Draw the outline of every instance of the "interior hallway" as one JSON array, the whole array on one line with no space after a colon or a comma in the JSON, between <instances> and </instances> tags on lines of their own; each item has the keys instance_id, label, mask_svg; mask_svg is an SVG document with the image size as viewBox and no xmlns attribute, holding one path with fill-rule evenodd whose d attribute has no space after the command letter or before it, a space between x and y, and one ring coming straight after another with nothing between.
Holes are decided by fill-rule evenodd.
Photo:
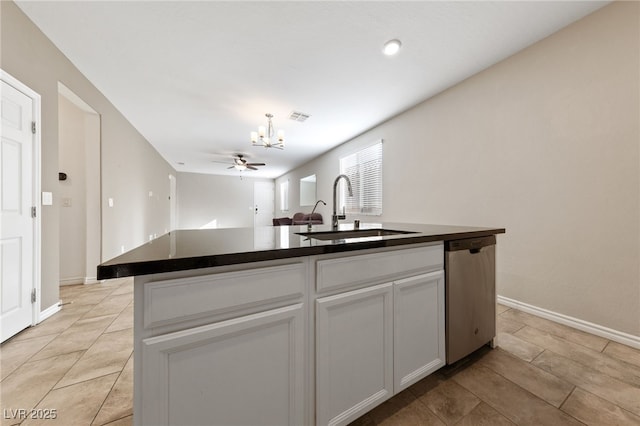
<instances>
[{"instance_id":1,"label":"interior hallway","mask_svg":"<svg viewBox=\"0 0 640 426\"><path fill-rule=\"evenodd\" d=\"M495 350L483 349L455 365L441 369L354 422L358 425L581 425L640 425L640 351L623 345L499 305L498 310L498 341L500 348ZM0 347L2 424L125 425L132 423L132 356L133 290L132 279L127 278L91 285L65 286L61 288L62 311L42 323L15 336ZM11 409L34 409L56 409L56 420L8 419Z\"/></svg>"}]
</instances>

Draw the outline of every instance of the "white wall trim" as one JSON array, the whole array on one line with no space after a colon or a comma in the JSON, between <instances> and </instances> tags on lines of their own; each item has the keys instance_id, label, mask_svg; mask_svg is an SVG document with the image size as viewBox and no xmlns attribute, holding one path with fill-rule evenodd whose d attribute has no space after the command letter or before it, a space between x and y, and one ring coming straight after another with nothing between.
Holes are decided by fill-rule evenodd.
<instances>
[{"instance_id":1,"label":"white wall trim","mask_svg":"<svg viewBox=\"0 0 640 426\"><path fill-rule=\"evenodd\" d=\"M84 284L86 278L82 277L72 277L70 278L61 279L59 280L59 284L60 286L73 285L80 284Z\"/></svg>"},{"instance_id":2,"label":"white wall trim","mask_svg":"<svg viewBox=\"0 0 640 426\"><path fill-rule=\"evenodd\" d=\"M33 288L38 296L32 308L32 326L43 320L40 310L41 306L41 229L42 215L41 192L41 130L42 126L41 115L41 96L39 94L5 71L0 68L0 80L4 81L32 99L33 116L33 120L36 124L36 131L33 137L33 203L36 208L36 216L33 223L34 232L33 249Z\"/></svg>"},{"instance_id":3,"label":"white wall trim","mask_svg":"<svg viewBox=\"0 0 640 426\"><path fill-rule=\"evenodd\" d=\"M498 295L497 299L500 304L526 312L530 314L550 320L561 324L623 344L640 349L640 336L636 336L589 322L525 303Z\"/></svg>"},{"instance_id":4,"label":"white wall trim","mask_svg":"<svg viewBox=\"0 0 640 426\"><path fill-rule=\"evenodd\" d=\"M40 312L39 319L40 322L50 317L56 313L61 310L61 304L62 303L59 302L55 303L55 304Z\"/></svg>"}]
</instances>

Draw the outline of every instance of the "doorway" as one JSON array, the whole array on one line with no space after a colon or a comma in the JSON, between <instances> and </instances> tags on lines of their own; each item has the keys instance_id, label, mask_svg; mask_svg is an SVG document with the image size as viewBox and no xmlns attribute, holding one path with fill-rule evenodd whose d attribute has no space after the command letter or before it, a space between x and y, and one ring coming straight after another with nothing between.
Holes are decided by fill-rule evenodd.
<instances>
[{"instance_id":1,"label":"doorway","mask_svg":"<svg viewBox=\"0 0 640 426\"><path fill-rule=\"evenodd\" d=\"M272 220L274 216L275 206L275 183L267 181L256 181L254 184L254 227L267 226L272 225Z\"/></svg>"},{"instance_id":2,"label":"doorway","mask_svg":"<svg viewBox=\"0 0 640 426\"><path fill-rule=\"evenodd\" d=\"M1 298L0 321L0 342L4 341L26 328L37 323L40 315L40 298L36 296L40 293L40 157L40 95L4 71L0 70L1 116L2 124L0 156L0 185L2 192L0 199L1 220L0 231L0 288Z\"/></svg>"},{"instance_id":3,"label":"doorway","mask_svg":"<svg viewBox=\"0 0 640 426\"><path fill-rule=\"evenodd\" d=\"M59 164L60 234L60 285L97 283L96 276L97 265L101 262L101 212L100 125L100 115L72 91L62 84L58 82L59 140L58 160Z\"/></svg>"}]
</instances>

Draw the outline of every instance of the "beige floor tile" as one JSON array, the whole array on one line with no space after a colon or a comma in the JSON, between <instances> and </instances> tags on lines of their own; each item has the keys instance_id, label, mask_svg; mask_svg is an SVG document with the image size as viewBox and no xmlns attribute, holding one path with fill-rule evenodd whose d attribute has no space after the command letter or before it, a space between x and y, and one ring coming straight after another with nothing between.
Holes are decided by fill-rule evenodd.
<instances>
[{"instance_id":1,"label":"beige floor tile","mask_svg":"<svg viewBox=\"0 0 640 426\"><path fill-rule=\"evenodd\" d=\"M55 409L57 416L55 419L29 419L23 423L24 426L39 425L63 425L67 426L76 425L90 425L105 399L117 378L119 374L115 373L51 391L38 405L35 409Z\"/></svg>"},{"instance_id":2,"label":"beige floor tile","mask_svg":"<svg viewBox=\"0 0 640 426\"><path fill-rule=\"evenodd\" d=\"M497 315L496 328L497 333L507 333L512 334L525 326L526 324L507 319L500 315Z\"/></svg>"},{"instance_id":3,"label":"beige floor tile","mask_svg":"<svg viewBox=\"0 0 640 426\"><path fill-rule=\"evenodd\" d=\"M609 342L609 343L603 352L604 353L610 356L634 365L640 367L640 350L615 342Z\"/></svg>"},{"instance_id":4,"label":"beige floor tile","mask_svg":"<svg viewBox=\"0 0 640 426\"><path fill-rule=\"evenodd\" d=\"M77 352L37 361L30 361L24 364L4 380L0 385L1 404L3 409L21 409L30 410L35 407L38 403L53 387L64 375L81 356L83 352ZM2 424L11 424L14 422L9 421Z\"/></svg>"},{"instance_id":5,"label":"beige floor tile","mask_svg":"<svg viewBox=\"0 0 640 426\"><path fill-rule=\"evenodd\" d=\"M640 386L640 367L624 362L605 354L587 348L581 345L573 343L530 327L525 327L514 335L532 343L538 345L555 353L571 359L586 366L627 382L635 386Z\"/></svg>"},{"instance_id":6,"label":"beige floor tile","mask_svg":"<svg viewBox=\"0 0 640 426\"><path fill-rule=\"evenodd\" d=\"M106 330L107 333L121 330L133 327L133 302L131 302L118 316L113 322Z\"/></svg>"},{"instance_id":7,"label":"beige floor tile","mask_svg":"<svg viewBox=\"0 0 640 426\"><path fill-rule=\"evenodd\" d=\"M530 362L544 350L542 347L533 344L511 334L507 333L498 333L497 338L497 346L525 361Z\"/></svg>"},{"instance_id":8,"label":"beige floor tile","mask_svg":"<svg viewBox=\"0 0 640 426\"><path fill-rule=\"evenodd\" d=\"M111 315L84 320L79 320L66 330L54 339L45 347L35 355L32 359L37 360L68 353L87 350L99 337L109 325L113 322L116 317L115 315Z\"/></svg>"},{"instance_id":9,"label":"beige floor tile","mask_svg":"<svg viewBox=\"0 0 640 426\"><path fill-rule=\"evenodd\" d=\"M107 315L115 314L119 314L131 303L133 298L132 294L126 294L122 295L115 295L117 296L110 295L103 301L88 312L83 316L83 319Z\"/></svg>"},{"instance_id":10,"label":"beige floor tile","mask_svg":"<svg viewBox=\"0 0 640 426\"><path fill-rule=\"evenodd\" d=\"M429 410L426 406L416 399L414 395L406 390L372 410L367 415L376 425L397 426L413 426L417 425L432 426L440 426L444 425L436 415Z\"/></svg>"},{"instance_id":11,"label":"beige floor tile","mask_svg":"<svg viewBox=\"0 0 640 426\"><path fill-rule=\"evenodd\" d=\"M111 295L130 294L134 293L133 292L133 280L126 280L126 281L119 285L117 289Z\"/></svg>"},{"instance_id":12,"label":"beige floor tile","mask_svg":"<svg viewBox=\"0 0 640 426\"><path fill-rule=\"evenodd\" d=\"M496 303L496 312L498 315L510 309L510 308L504 305L498 303L497 305Z\"/></svg>"},{"instance_id":13,"label":"beige floor tile","mask_svg":"<svg viewBox=\"0 0 640 426\"><path fill-rule=\"evenodd\" d=\"M69 312L62 310L43 321L34 327L28 328L12 338L12 340L23 340L43 336L61 333L82 317L82 313L74 312Z\"/></svg>"},{"instance_id":14,"label":"beige floor tile","mask_svg":"<svg viewBox=\"0 0 640 426\"><path fill-rule=\"evenodd\" d=\"M456 424L456 426L512 426L515 424L503 416L494 409L485 403L481 402L466 416L461 421Z\"/></svg>"},{"instance_id":15,"label":"beige floor tile","mask_svg":"<svg viewBox=\"0 0 640 426\"><path fill-rule=\"evenodd\" d=\"M94 290L88 290L66 299L63 298L63 303L70 302L76 305L95 305L99 304L105 300L114 290L113 288L102 288Z\"/></svg>"},{"instance_id":16,"label":"beige floor tile","mask_svg":"<svg viewBox=\"0 0 640 426\"><path fill-rule=\"evenodd\" d=\"M607 339L584 332L564 325L517 310L513 309L502 314L505 319L520 322L548 333L575 343L582 345L599 352L603 350L608 343Z\"/></svg>"},{"instance_id":17,"label":"beige floor tile","mask_svg":"<svg viewBox=\"0 0 640 426\"><path fill-rule=\"evenodd\" d=\"M64 298L63 301L61 312L68 313L74 313L82 315L89 311L95 307L95 305L87 304L78 304L71 302L64 302Z\"/></svg>"},{"instance_id":18,"label":"beige floor tile","mask_svg":"<svg viewBox=\"0 0 640 426\"><path fill-rule=\"evenodd\" d=\"M576 389L563 405L562 410L588 425L597 426L605 426L640 425L640 417L620 408L610 402L598 397L579 388Z\"/></svg>"},{"instance_id":19,"label":"beige floor tile","mask_svg":"<svg viewBox=\"0 0 640 426\"><path fill-rule=\"evenodd\" d=\"M499 374L535 395L556 407L560 407L565 400L574 388L574 385L563 380L541 369L513 356L498 348L487 354L480 360L476 364L490 369Z\"/></svg>"},{"instance_id":20,"label":"beige floor tile","mask_svg":"<svg viewBox=\"0 0 640 426\"><path fill-rule=\"evenodd\" d=\"M640 389L629 384L587 367L581 364L549 351L545 351L532 363L563 379L572 383L580 388L598 396L640 416Z\"/></svg>"},{"instance_id":21,"label":"beige floor tile","mask_svg":"<svg viewBox=\"0 0 640 426\"><path fill-rule=\"evenodd\" d=\"M106 425L104 426L131 426L133 423L133 416L127 416L127 417L120 419L117 420Z\"/></svg>"},{"instance_id":22,"label":"beige floor tile","mask_svg":"<svg viewBox=\"0 0 640 426\"><path fill-rule=\"evenodd\" d=\"M406 390L397 395L397 397L388 400L378 406L368 413L368 416L377 424L388 419L405 407L416 401L415 395Z\"/></svg>"},{"instance_id":23,"label":"beige floor tile","mask_svg":"<svg viewBox=\"0 0 640 426\"><path fill-rule=\"evenodd\" d=\"M446 424L450 426L454 424L465 416L480 403L480 400L470 392L453 381L450 380L442 383L434 389L418 399L424 404Z\"/></svg>"},{"instance_id":24,"label":"beige floor tile","mask_svg":"<svg viewBox=\"0 0 640 426\"><path fill-rule=\"evenodd\" d=\"M582 424L565 413L540 399L496 373L484 367L473 367L466 369L455 376L454 381L466 388L503 415L515 423L522 426L557 425L578 425Z\"/></svg>"},{"instance_id":25,"label":"beige floor tile","mask_svg":"<svg viewBox=\"0 0 640 426\"><path fill-rule=\"evenodd\" d=\"M54 334L23 340L17 340L11 339L0 346L0 380L4 380L10 374L27 361L55 338L58 334Z\"/></svg>"},{"instance_id":26,"label":"beige floor tile","mask_svg":"<svg viewBox=\"0 0 640 426\"><path fill-rule=\"evenodd\" d=\"M443 370L441 369L417 382L408 388L409 391L417 398L418 398L435 388L441 383L445 381L446 379L442 373Z\"/></svg>"},{"instance_id":27,"label":"beige floor tile","mask_svg":"<svg viewBox=\"0 0 640 426\"><path fill-rule=\"evenodd\" d=\"M113 373L120 372L129 358L133 350L133 344L132 329L129 329L101 335L98 339L85 353L81 358L67 373L55 387L58 388Z\"/></svg>"},{"instance_id":28,"label":"beige floor tile","mask_svg":"<svg viewBox=\"0 0 640 426\"><path fill-rule=\"evenodd\" d=\"M131 356L115 383L114 387L110 392L100 410L93 423L96 425L102 425L133 414L133 409L132 405L133 397L133 356Z\"/></svg>"}]
</instances>

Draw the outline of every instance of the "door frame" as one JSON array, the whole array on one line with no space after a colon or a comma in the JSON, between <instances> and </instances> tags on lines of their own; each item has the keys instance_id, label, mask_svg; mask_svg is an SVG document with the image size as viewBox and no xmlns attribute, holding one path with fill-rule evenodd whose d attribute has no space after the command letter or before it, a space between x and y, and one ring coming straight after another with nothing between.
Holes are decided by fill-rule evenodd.
<instances>
[{"instance_id":1,"label":"door frame","mask_svg":"<svg viewBox=\"0 0 640 426\"><path fill-rule=\"evenodd\" d=\"M32 172L32 189L33 203L36 210L36 216L33 222L33 288L36 293L36 301L32 305L32 325L36 325L40 321L41 299L41 228L42 206L40 195L41 189L41 96L36 92L2 69L0 69L0 79L24 94L32 100L33 116L33 120L36 124L32 140L33 157Z\"/></svg>"}]
</instances>

